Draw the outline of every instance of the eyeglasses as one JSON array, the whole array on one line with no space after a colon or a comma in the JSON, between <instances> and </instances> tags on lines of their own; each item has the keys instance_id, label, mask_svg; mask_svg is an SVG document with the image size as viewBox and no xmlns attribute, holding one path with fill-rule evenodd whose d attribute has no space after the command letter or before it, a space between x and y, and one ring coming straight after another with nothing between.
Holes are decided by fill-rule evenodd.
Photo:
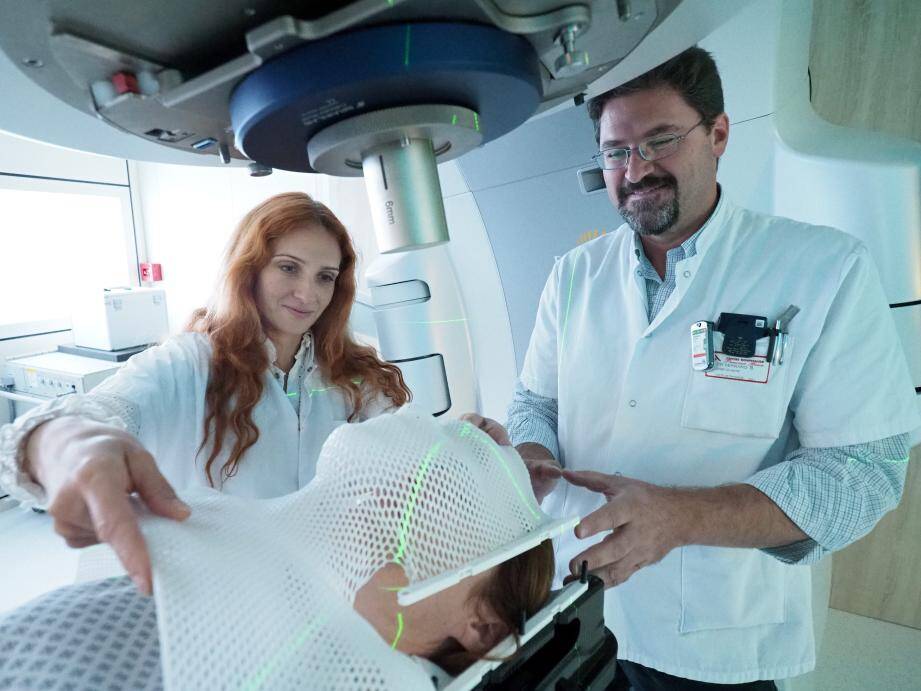
<instances>
[{"instance_id":1,"label":"eyeglasses","mask_svg":"<svg viewBox=\"0 0 921 691\"><path fill-rule=\"evenodd\" d=\"M679 145L692 131L703 123L702 119L683 134L666 134L653 136L640 142L635 149L641 158L646 161L655 161L671 155L678 149ZM603 149L592 157L599 167L606 170L614 170L625 168L634 149L633 147L618 147Z\"/></svg>"}]
</instances>

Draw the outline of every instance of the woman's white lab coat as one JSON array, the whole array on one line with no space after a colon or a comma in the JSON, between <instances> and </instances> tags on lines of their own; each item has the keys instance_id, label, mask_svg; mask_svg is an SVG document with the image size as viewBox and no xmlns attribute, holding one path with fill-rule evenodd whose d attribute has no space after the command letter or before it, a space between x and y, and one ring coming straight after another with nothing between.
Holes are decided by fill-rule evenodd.
<instances>
[{"instance_id":1,"label":"woman's white lab coat","mask_svg":"<svg viewBox=\"0 0 921 691\"><path fill-rule=\"evenodd\" d=\"M204 469L211 444L200 452L206 412L205 395L209 377L211 346L207 336L197 333L184 333L133 357L119 372L85 396L73 396L38 407L2 429L3 482L13 494L29 503L42 503L41 493L13 468L10 456L21 455L22 433L42 421L65 414L80 414L125 427L139 438L144 447L153 455L162 473L178 492L191 487L209 485ZM232 434L225 439L224 448L211 467L215 487L228 494L258 498L276 497L295 491L313 479L318 452L331 431L347 421L351 410L342 391L328 385L307 361L301 385L299 413L270 371L265 371L263 395L251 414L260 436L240 460L236 474L220 483L220 471L233 445ZM369 396L359 415L360 421L375 416L389 407L387 398Z\"/></svg>"}]
</instances>

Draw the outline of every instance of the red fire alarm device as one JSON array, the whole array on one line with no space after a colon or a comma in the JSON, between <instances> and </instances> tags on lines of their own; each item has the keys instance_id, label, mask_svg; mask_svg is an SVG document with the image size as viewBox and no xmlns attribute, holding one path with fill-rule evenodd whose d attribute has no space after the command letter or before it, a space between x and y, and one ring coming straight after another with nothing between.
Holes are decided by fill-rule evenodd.
<instances>
[{"instance_id":1,"label":"red fire alarm device","mask_svg":"<svg viewBox=\"0 0 921 691\"><path fill-rule=\"evenodd\" d=\"M139 263L140 273L141 282L153 282L162 281L162 268L160 263Z\"/></svg>"}]
</instances>

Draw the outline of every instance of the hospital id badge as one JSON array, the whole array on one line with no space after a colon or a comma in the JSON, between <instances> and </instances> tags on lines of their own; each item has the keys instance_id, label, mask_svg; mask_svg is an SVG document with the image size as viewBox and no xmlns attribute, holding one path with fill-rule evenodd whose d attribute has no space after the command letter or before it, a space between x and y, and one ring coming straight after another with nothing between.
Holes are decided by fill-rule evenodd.
<instances>
[{"instance_id":1,"label":"hospital id badge","mask_svg":"<svg viewBox=\"0 0 921 691\"><path fill-rule=\"evenodd\" d=\"M760 384L767 384L770 379L772 367L766 356L769 343L769 338L760 339L755 345L755 351L749 358L725 352L722 341L721 334L717 333L715 347L713 367L704 373L706 377Z\"/></svg>"},{"instance_id":2,"label":"hospital id badge","mask_svg":"<svg viewBox=\"0 0 921 691\"><path fill-rule=\"evenodd\" d=\"M721 352L716 352L714 359L714 365L709 371L705 372L705 376L710 377L745 382L764 384L768 383L770 376L771 365L764 356L757 356L749 358L735 356Z\"/></svg>"},{"instance_id":3,"label":"hospital id badge","mask_svg":"<svg viewBox=\"0 0 921 691\"><path fill-rule=\"evenodd\" d=\"M691 357L692 369L696 371L707 371L713 368L714 362L713 333L713 326L712 322L706 321L698 321L691 325Z\"/></svg>"}]
</instances>

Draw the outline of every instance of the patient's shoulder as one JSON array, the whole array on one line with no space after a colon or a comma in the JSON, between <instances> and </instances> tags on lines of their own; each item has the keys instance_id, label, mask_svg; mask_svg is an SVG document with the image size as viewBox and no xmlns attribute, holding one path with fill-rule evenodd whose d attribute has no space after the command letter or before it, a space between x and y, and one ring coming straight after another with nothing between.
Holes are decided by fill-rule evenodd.
<instances>
[{"instance_id":1,"label":"patient's shoulder","mask_svg":"<svg viewBox=\"0 0 921 691\"><path fill-rule=\"evenodd\" d=\"M11 688L56 688L59 683L80 679L87 688L110 688L162 689L154 598L140 596L128 577L101 580L64 587L42 596L0 616L0 678L14 682Z\"/></svg>"}]
</instances>

